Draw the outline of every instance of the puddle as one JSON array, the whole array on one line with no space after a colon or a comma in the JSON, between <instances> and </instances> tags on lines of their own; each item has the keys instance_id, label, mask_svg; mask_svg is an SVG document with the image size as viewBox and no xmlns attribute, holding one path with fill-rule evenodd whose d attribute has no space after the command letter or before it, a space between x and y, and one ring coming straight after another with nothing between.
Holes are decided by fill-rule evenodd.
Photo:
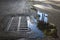
<instances>
[{"instance_id":1,"label":"puddle","mask_svg":"<svg viewBox=\"0 0 60 40\"><path fill-rule=\"evenodd\" d=\"M28 26L29 29L30 27L31 31L32 31L30 36L28 37L33 38L38 38L36 37L43 38L44 37L44 33L40 30L38 29L37 25L37 21L36 18L35 20L33 16L31 20L29 16L28 18L28 22L27 20ZM44 17L44 22L47 22L48 20L47 16L49 15L47 14L42 13L38 12L37 14L41 16L40 17L39 20L43 20L42 17ZM41 15L43 14L44 16Z\"/></svg>"}]
</instances>

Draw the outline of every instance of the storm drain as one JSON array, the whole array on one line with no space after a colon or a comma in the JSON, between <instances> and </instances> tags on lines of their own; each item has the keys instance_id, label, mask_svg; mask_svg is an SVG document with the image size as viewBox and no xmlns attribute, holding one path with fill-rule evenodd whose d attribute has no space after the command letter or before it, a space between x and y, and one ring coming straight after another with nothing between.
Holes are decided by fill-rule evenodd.
<instances>
[{"instance_id":1,"label":"storm drain","mask_svg":"<svg viewBox=\"0 0 60 40\"><path fill-rule=\"evenodd\" d=\"M7 28L4 30L6 31L14 32L17 31L21 32L19 31L23 32L27 32L29 29L27 25L27 17L25 16L21 16L17 17L12 17L9 21L7 25Z\"/></svg>"}]
</instances>

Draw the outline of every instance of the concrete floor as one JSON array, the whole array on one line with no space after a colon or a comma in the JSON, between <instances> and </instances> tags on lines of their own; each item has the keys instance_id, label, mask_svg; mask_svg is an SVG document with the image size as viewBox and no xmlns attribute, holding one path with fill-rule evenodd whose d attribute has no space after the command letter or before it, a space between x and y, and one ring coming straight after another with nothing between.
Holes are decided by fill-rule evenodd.
<instances>
[{"instance_id":1,"label":"concrete floor","mask_svg":"<svg viewBox=\"0 0 60 40\"><path fill-rule=\"evenodd\" d=\"M13 14L17 14L26 13L30 14L31 11L29 9L32 7L29 5L33 5L27 1L29 0L0 0L0 15ZM48 16L49 15L48 19L49 17L49 22L54 23L57 27L59 38L60 38L60 13L59 12L57 13L53 13L47 12ZM0 16L0 24L2 19L3 21L4 16ZM55 5L55 8L60 11L60 7L58 8L57 9ZM52 10L51 12L53 12ZM52 5L52 7L53 7L53 6ZM60 40L60 39L59 39L59 40Z\"/></svg>"}]
</instances>

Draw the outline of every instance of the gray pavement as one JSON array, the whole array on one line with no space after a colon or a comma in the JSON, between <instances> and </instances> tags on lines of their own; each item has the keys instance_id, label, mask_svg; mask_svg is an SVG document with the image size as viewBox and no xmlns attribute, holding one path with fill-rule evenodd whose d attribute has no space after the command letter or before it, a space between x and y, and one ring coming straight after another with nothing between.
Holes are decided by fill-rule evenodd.
<instances>
[{"instance_id":1,"label":"gray pavement","mask_svg":"<svg viewBox=\"0 0 60 40\"><path fill-rule=\"evenodd\" d=\"M28 0L9 0L5 1L3 0L1 1L0 2L0 14L7 14L11 13L9 14L14 13L14 14L17 13L23 13L28 12L28 10L30 6L29 7L30 4L26 1Z\"/></svg>"},{"instance_id":2,"label":"gray pavement","mask_svg":"<svg viewBox=\"0 0 60 40\"><path fill-rule=\"evenodd\" d=\"M0 15L2 15L2 14L5 15L5 14L17 14L17 13L20 14L20 13L27 13L30 14L31 11L29 10L31 6L30 5L33 5L26 0L0 0ZM48 16L49 22L54 23L57 26L58 34L60 39L60 13L58 12L58 13L55 13L52 10L51 13L50 12L46 12L49 16ZM7 24L9 21L6 21L11 19L11 17L4 17L4 16L0 16L0 23L3 27L0 27L0 31L2 31L2 28L3 28L4 31L5 27L7 27L7 25L4 25ZM54 8L60 11L60 7L56 7L57 6L51 5ZM16 19L18 19L18 18L15 18L14 22L13 23L19 21L19 20L16 20ZM4 24L3 26L2 24ZM13 24L14 26L15 24ZM11 31L11 30L8 30ZM6 20L4 21L4 20ZM13 35L13 33L12 34ZM52 12L53 12L53 13ZM6 19L5 18L6 18ZM16 20L16 21L15 20ZM16 24L17 25L17 24ZM16 27L15 27L16 28ZM12 28L11 28L12 29ZM15 30L15 29L14 30ZM17 30L17 29L16 29ZM16 36L16 35L15 35ZM20 35L21 36L21 35ZM32 40L32 39L31 39ZM58 40L58 39L57 40Z\"/></svg>"}]
</instances>

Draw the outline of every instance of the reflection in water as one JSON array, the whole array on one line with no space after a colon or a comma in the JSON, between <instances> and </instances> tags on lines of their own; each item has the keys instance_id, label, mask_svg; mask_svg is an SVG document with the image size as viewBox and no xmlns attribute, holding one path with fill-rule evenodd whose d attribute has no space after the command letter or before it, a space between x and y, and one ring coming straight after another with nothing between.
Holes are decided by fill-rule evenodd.
<instances>
[{"instance_id":1,"label":"reflection in water","mask_svg":"<svg viewBox=\"0 0 60 40\"><path fill-rule=\"evenodd\" d=\"M38 10L37 14L40 15L39 20L41 20L42 22L42 20L47 23L48 21L48 14L43 13Z\"/></svg>"},{"instance_id":2,"label":"reflection in water","mask_svg":"<svg viewBox=\"0 0 60 40\"><path fill-rule=\"evenodd\" d=\"M33 36L30 36L34 38L39 37L43 37L44 35L42 31L41 31L37 28L37 24L33 23L33 25L29 20L28 23L28 27L32 29L30 30L34 33Z\"/></svg>"},{"instance_id":3,"label":"reflection in water","mask_svg":"<svg viewBox=\"0 0 60 40\"><path fill-rule=\"evenodd\" d=\"M32 16L31 20L30 17L27 17L28 22L27 20L28 25L28 29L29 27L33 33L34 34L29 35L33 38L38 38L36 37L43 38L44 37L44 33L42 31L37 28L37 20L33 18L35 17ZM37 14L40 15L39 21L40 20L42 20L42 13L39 13L39 10ZM46 13L45 15L44 18L44 22L47 22L48 18L47 20L47 17L45 17L46 16L48 15Z\"/></svg>"}]
</instances>

